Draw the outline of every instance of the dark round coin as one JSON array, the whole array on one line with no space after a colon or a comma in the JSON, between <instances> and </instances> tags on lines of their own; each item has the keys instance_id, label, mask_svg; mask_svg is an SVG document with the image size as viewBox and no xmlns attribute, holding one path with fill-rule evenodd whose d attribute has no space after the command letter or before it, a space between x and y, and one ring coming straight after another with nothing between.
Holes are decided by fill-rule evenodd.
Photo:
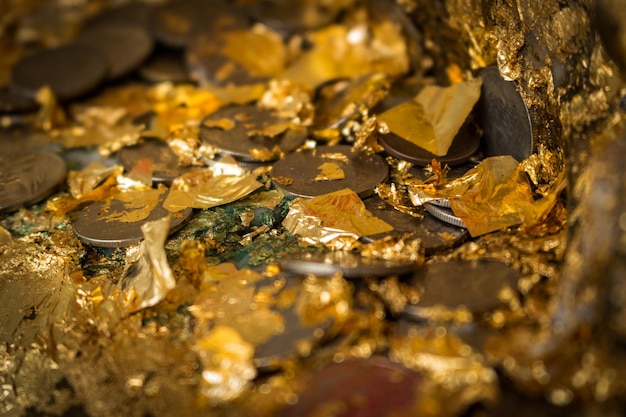
<instances>
[{"instance_id":1,"label":"dark round coin","mask_svg":"<svg viewBox=\"0 0 626 417\"><path fill-rule=\"evenodd\" d=\"M167 191L160 195L158 203L145 220L130 222L109 219L111 215L128 213L128 209L121 200L110 199L110 206L107 210L107 201L101 201L90 204L80 211L72 222L72 226L75 234L83 243L94 246L111 248L128 246L136 244L143 240L143 234L140 227L147 222L157 220L170 214L162 205L167 195ZM174 233L182 228L191 217L192 209L188 208L172 214L169 233Z\"/></svg>"},{"instance_id":2,"label":"dark round coin","mask_svg":"<svg viewBox=\"0 0 626 417\"><path fill-rule=\"evenodd\" d=\"M0 212L14 211L20 207L35 204L50 195L63 181L66 175L66 162L55 153L40 151L23 152L0 155Z\"/></svg>"},{"instance_id":3,"label":"dark round coin","mask_svg":"<svg viewBox=\"0 0 626 417\"><path fill-rule=\"evenodd\" d=\"M75 41L78 44L88 46L101 53L107 59L109 70L107 74L109 79L114 79L126 75L138 67L151 54L154 44L151 35L143 28L136 26L113 25L109 26L100 25L81 33Z\"/></svg>"},{"instance_id":4,"label":"dark round coin","mask_svg":"<svg viewBox=\"0 0 626 417\"><path fill-rule=\"evenodd\" d=\"M385 276L406 274L415 271L419 266L416 262L370 258L366 258L356 253L345 251L329 251L327 252L306 252L287 255L280 259L279 263L281 268L286 271L299 274L311 274L319 276L331 276L339 272L346 278L380 277Z\"/></svg>"},{"instance_id":5,"label":"dark round coin","mask_svg":"<svg viewBox=\"0 0 626 417\"><path fill-rule=\"evenodd\" d=\"M423 290L423 295L417 304L407 304L404 311L409 315L418 318L425 318L423 309L437 306L441 306L453 309L464 306L471 312L477 314L488 312L503 304L499 297L501 291L508 288L516 290L518 281L521 275L518 270L501 262L485 260L475 261L453 261L442 263L425 265L414 274L409 283L416 288Z\"/></svg>"},{"instance_id":6,"label":"dark round coin","mask_svg":"<svg viewBox=\"0 0 626 417\"><path fill-rule=\"evenodd\" d=\"M162 183L168 185L177 177L193 169L192 167L185 167L180 165L178 157L165 142L157 139L146 139L140 144L129 147L122 148L118 153L118 159L124 167L126 171L130 171L142 158L149 158L153 163L153 174L152 178L155 183Z\"/></svg>"},{"instance_id":7,"label":"dark round coin","mask_svg":"<svg viewBox=\"0 0 626 417\"><path fill-rule=\"evenodd\" d=\"M60 101L73 99L87 93L95 88L105 79L108 69L107 61L95 49L82 45L72 44L40 51L21 60L12 69L12 85L34 96L39 88L48 85Z\"/></svg>"},{"instance_id":8,"label":"dark round coin","mask_svg":"<svg viewBox=\"0 0 626 417\"><path fill-rule=\"evenodd\" d=\"M272 152L268 160L274 160L279 157L271 151L277 146L284 153L290 153L305 143L307 132L305 128L291 125L290 121L274 115L268 110L261 109L253 105L227 107L209 115L200 124L200 138L206 143L238 159L246 161L263 161L254 153L259 151ZM278 128L278 132L274 132L274 128Z\"/></svg>"},{"instance_id":9,"label":"dark round coin","mask_svg":"<svg viewBox=\"0 0 626 417\"><path fill-rule=\"evenodd\" d=\"M148 30L149 16L153 7L152 5L142 1L131 1L116 6L104 9L97 14L91 17L85 22L84 27L87 30L101 26L109 27L111 26L138 27Z\"/></svg>"},{"instance_id":10,"label":"dark round coin","mask_svg":"<svg viewBox=\"0 0 626 417\"><path fill-rule=\"evenodd\" d=\"M446 223L462 228L468 228L460 217L455 216L451 209L446 208L446 206L440 200L440 205L433 204L429 203L424 204L425 209L434 217Z\"/></svg>"},{"instance_id":11,"label":"dark round coin","mask_svg":"<svg viewBox=\"0 0 626 417\"><path fill-rule=\"evenodd\" d=\"M297 403L287 407L277 414L282 417L320 416L329 415L339 417L415 416L415 410L419 401L422 377L417 373L384 357L375 356L365 359L352 359L330 365L320 371L307 375L302 382L303 391L299 393Z\"/></svg>"},{"instance_id":12,"label":"dark round coin","mask_svg":"<svg viewBox=\"0 0 626 417\"><path fill-rule=\"evenodd\" d=\"M162 48L158 48L143 64L139 69L139 73L142 78L152 83L168 82L181 83L189 81L189 75L185 66L183 54L181 51Z\"/></svg>"},{"instance_id":13,"label":"dark round coin","mask_svg":"<svg viewBox=\"0 0 626 417\"><path fill-rule=\"evenodd\" d=\"M518 161L524 160L534 152L535 143L532 120L527 107L514 82L504 80L496 66L484 68L480 73L482 80L481 95L476 107L478 124L483 131L482 139L485 156L511 155Z\"/></svg>"},{"instance_id":14,"label":"dark round coin","mask_svg":"<svg viewBox=\"0 0 626 417\"><path fill-rule=\"evenodd\" d=\"M32 94L28 94L22 91L17 91L9 87L0 87L0 114L20 113L33 112L38 109L39 105Z\"/></svg>"},{"instance_id":15,"label":"dark round coin","mask_svg":"<svg viewBox=\"0 0 626 417\"><path fill-rule=\"evenodd\" d=\"M347 188L355 192L362 197L366 197L372 194L375 186L386 180L388 175L388 165L380 155L367 155L363 153L351 150L351 146L343 145L334 146L322 146L315 149L293 152L274 164L270 173L274 186L284 192L287 196L296 197L313 197ZM345 175L344 179L321 181L316 181L321 165L329 162L334 163L342 169Z\"/></svg>"},{"instance_id":16,"label":"dark round coin","mask_svg":"<svg viewBox=\"0 0 626 417\"><path fill-rule=\"evenodd\" d=\"M297 357L299 353L299 347L304 343L316 345L326 335L334 322L329 317L318 323L305 321L298 312L296 306L296 300L300 297L296 296L293 303L286 308L273 307L284 319L282 332L273 336L268 340L255 347L254 362L257 368L263 370L274 370L287 360ZM298 295L301 291L303 278L286 275L278 279L286 279L284 287L274 294L274 300L282 291L295 291ZM253 284L258 288L271 287L273 280L266 279Z\"/></svg>"},{"instance_id":17,"label":"dark round coin","mask_svg":"<svg viewBox=\"0 0 626 417\"><path fill-rule=\"evenodd\" d=\"M382 238L389 235L399 237L407 233L409 233L421 240L421 245L427 255L431 254L440 250L455 247L467 239L468 233L466 229L454 226L440 221L427 212L423 212L423 219L415 218L399 211L390 206L377 196L373 196L364 200L365 206L374 216L383 220L394 227L394 231L380 235L368 236L362 239L366 241L370 241Z\"/></svg>"},{"instance_id":18,"label":"dark round coin","mask_svg":"<svg viewBox=\"0 0 626 417\"><path fill-rule=\"evenodd\" d=\"M301 0L260 0L249 7L250 12L254 19L274 29L287 36L295 32L310 30L324 26L334 21L342 9L341 4L324 3L315 1Z\"/></svg>"},{"instance_id":19,"label":"dark round coin","mask_svg":"<svg viewBox=\"0 0 626 417\"><path fill-rule=\"evenodd\" d=\"M429 165L433 159L437 160L442 163L450 165L458 165L470 160L473 155L477 152L480 146L480 137L472 128L470 123L466 123L462 127L459 132L455 137L446 155L442 156L438 156L415 144L391 132L383 135L379 135L379 142L388 154L399 159L407 161L417 165L424 166Z\"/></svg>"},{"instance_id":20,"label":"dark round coin","mask_svg":"<svg viewBox=\"0 0 626 417\"><path fill-rule=\"evenodd\" d=\"M221 0L204 1L200 0L172 0L155 7L150 16L150 27L157 40L168 47L181 48L188 46L192 39L200 33L215 32L236 27L244 27L248 25L248 19L231 3Z\"/></svg>"}]
</instances>

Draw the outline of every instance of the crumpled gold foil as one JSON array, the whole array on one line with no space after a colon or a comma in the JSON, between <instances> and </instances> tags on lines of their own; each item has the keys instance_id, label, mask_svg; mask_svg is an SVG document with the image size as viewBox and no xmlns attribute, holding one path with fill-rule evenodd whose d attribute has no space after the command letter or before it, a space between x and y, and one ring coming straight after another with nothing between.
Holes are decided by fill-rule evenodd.
<instances>
[{"instance_id":1,"label":"crumpled gold foil","mask_svg":"<svg viewBox=\"0 0 626 417\"><path fill-rule=\"evenodd\" d=\"M118 173L121 174L121 170L119 166L116 165L108 167L97 161L93 161L81 171L69 171L67 180L70 192L73 198L79 199L89 192L91 192L107 178Z\"/></svg>"},{"instance_id":2,"label":"crumpled gold foil","mask_svg":"<svg viewBox=\"0 0 626 417\"><path fill-rule=\"evenodd\" d=\"M328 244L335 239L348 238L358 239L359 237L392 231L393 227L382 220L375 217L369 212L357 194L349 189L343 189L338 191L326 194L309 199L296 199L292 202L289 212L283 221L283 226L292 233L300 235L302 240L309 244L323 243Z\"/></svg>"},{"instance_id":3,"label":"crumpled gold foil","mask_svg":"<svg viewBox=\"0 0 626 417\"><path fill-rule=\"evenodd\" d=\"M484 159L478 166L470 170L463 176L443 184L438 180L439 185L426 183L409 185L410 200L416 205L438 199L448 199L455 215L462 219L473 237L524 223L527 227L531 227L545 217L554 206L558 196L565 186L565 177L561 175L555 179L551 187L545 190L544 197L535 202L530 182L525 172L528 164L520 164L511 156L499 156Z\"/></svg>"},{"instance_id":4,"label":"crumpled gold foil","mask_svg":"<svg viewBox=\"0 0 626 417\"><path fill-rule=\"evenodd\" d=\"M495 400L499 393L498 378L496 372L485 363L485 359L455 337L447 334L445 328L440 327L424 332L412 331L406 336L392 339L390 355L391 359L426 375L422 389L422 395L418 400L419 415L430 416L455 416L463 413L470 405L480 402L489 402Z\"/></svg>"},{"instance_id":5,"label":"crumpled gold foil","mask_svg":"<svg viewBox=\"0 0 626 417\"><path fill-rule=\"evenodd\" d=\"M209 399L212 404L221 404L237 398L247 387L250 381L255 378L257 374L253 362L254 347L243 340L237 331L227 326L216 326L208 334L197 340L193 348L198 355L202 364L202 393Z\"/></svg>"},{"instance_id":6,"label":"crumpled gold foil","mask_svg":"<svg viewBox=\"0 0 626 417\"><path fill-rule=\"evenodd\" d=\"M412 100L407 101L377 116L379 124L384 124L383 129L388 130L437 156L445 156L454 138L472 110L480 95L482 82L480 78L468 81L454 84L449 87L427 86Z\"/></svg>"},{"instance_id":7,"label":"crumpled gold foil","mask_svg":"<svg viewBox=\"0 0 626 417\"><path fill-rule=\"evenodd\" d=\"M169 231L171 216L167 216L158 220L147 222L140 227L145 238L139 246L131 247L127 250L125 270L118 284L123 292L124 303L127 310L133 312L156 305L164 299L169 291L176 286L176 281L167 259L164 247Z\"/></svg>"},{"instance_id":8,"label":"crumpled gold foil","mask_svg":"<svg viewBox=\"0 0 626 417\"><path fill-rule=\"evenodd\" d=\"M411 234L405 234L399 237L389 236L365 244L361 244L357 246L362 257L370 258L415 262L418 263L423 263L424 259L423 252L421 248L421 239L415 237Z\"/></svg>"},{"instance_id":9,"label":"crumpled gold foil","mask_svg":"<svg viewBox=\"0 0 626 417\"><path fill-rule=\"evenodd\" d=\"M376 21L376 16L370 16L365 9L358 9L349 16L350 21L346 25L332 24L311 32L306 35L307 40L312 44L312 48L298 56L281 76L294 82L314 87L331 80L341 78L351 78L371 72L380 72L395 76L405 73L409 69L409 65L405 40L398 23L385 20Z\"/></svg>"},{"instance_id":10,"label":"crumpled gold foil","mask_svg":"<svg viewBox=\"0 0 626 417\"><path fill-rule=\"evenodd\" d=\"M106 221L126 222L130 223L145 220L155 208L159 201L160 196L168 190L163 185L155 189L145 187L118 192L106 200L103 210L106 214L110 210L110 206L114 199L122 203L125 209L124 211L120 211L110 212L102 217ZM179 210L170 210L174 212Z\"/></svg>"},{"instance_id":11,"label":"crumpled gold foil","mask_svg":"<svg viewBox=\"0 0 626 417\"><path fill-rule=\"evenodd\" d=\"M203 169L181 175L174 180L169 193L162 206L171 211L177 211L190 207L200 209L206 209L229 203L240 199L248 195L262 186L256 179L256 175L252 174L234 175L215 175L211 169Z\"/></svg>"},{"instance_id":12,"label":"crumpled gold foil","mask_svg":"<svg viewBox=\"0 0 626 417\"><path fill-rule=\"evenodd\" d=\"M303 126L309 126L313 121L314 108L312 102L311 93L310 89L298 84L293 83L285 78L280 80L271 80L264 94L259 100L257 104L261 108L273 110L278 117L287 119L291 119L292 123Z\"/></svg>"}]
</instances>

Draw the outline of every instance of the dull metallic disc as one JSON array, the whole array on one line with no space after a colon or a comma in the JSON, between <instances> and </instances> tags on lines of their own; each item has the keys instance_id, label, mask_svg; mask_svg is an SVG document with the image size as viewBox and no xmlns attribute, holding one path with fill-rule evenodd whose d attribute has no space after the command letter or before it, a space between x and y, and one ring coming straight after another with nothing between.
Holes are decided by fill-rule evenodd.
<instances>
[{"instance_id":1,"label":"dull metallic disc","mask_svg":"<svg viewBox=\"0 0 626 417\"><path fill-rule=\"evenodd\" d=\"M344 145L336 145L334 146L323 146L313 149L294 152L274 164L270 173L274 186L284 192L287 196L296 197L313 197L347 188L355 192L361 197L366 197L372 194L375 187L387 179L388 173L388 165L380 155L367 155L360 152L352 151L350 146ZM346 175L344 179L318 181L316 177L320 174L320 166L325 163L333 163L340 167Z\"/></svg>"},{"instance_id":2,"label":"dull metallic disc","mask_svg":"<svg viewBox=\"0 0 626 417\"><path fill-rule=\"evenodd\" d=\"M478 124L483 131L482 139L485 156L512 155L518 162L524 160L534 152L535 142L532 119L528 109L514 82L505 80L500 74L496 66L484 68L480 73L482 80L481 95L476 107Z\"/></svg>"},{"instance_id":3,"label":"dull metallic disc","mask_svg":"<svg viewBox=\"0 0 626 417\"><path fill-rule=\"evenodd\" d=\"M299 274L311 274L319 276L331 276L339 272L346 278L380 277L394 275L402 275L410 273L416 270L419 266L416 262L370 258L366 258L357 253L345 251L330 251L326 252L306 252L287 255L280 259L279 263L281 268L286 271Z\"/></svg>"},{"instance_id":4,"label":"dull metallic disc","mask_svg":"<svg viewBox=\"0 0 626 417\"><path fill-rule=\"evenodd\" d=\"M407 233L409 233L421 240L421 246L427 255L434 253L440 250L455 247L467 239L468 233L466 229L462 228L439 221L428 212L423 212L423 218L416 218L395 209L377 196L373 196L364 200L365 206L374 216L383 220L394 227L393 231L386 233L364 237L363 240L370 241L380 239L386 236L395 236L399 237Z\"/></svg>"},{"instance_id":5,"label":"dull metallic disc","mask_svg":"<svg viewBox=\"0 0 626 417\"><path fill-rule=\"evenodd\" d=\"M174 48L185 48L199 33L216 32L235 27L245 27L248 23L247 17L231 3L218 0L205 1L201 0L172 0L161 4L155 7L149 17L151 30L159 42L166 46Z\"/></svg>"},{"instance_id":6,"label":"dull metallic disc","mask_svg":"<svg viewBox=\"0 0 626 417\"><path fill-rule=\"evenodd\" d=\"M33 112L37 110L39 106L33 96L22 91L17 91L9 87L0 87L0 114L20 113Z\"/></svg>"},{"instance_id":7,"label":"dull metallic disc","mask_svg":"<svg viewBox=\"0 0 626 417\"><path fill-rule=\"evenodd\" d=\"M277 414L281 417L322 416L329 415L339 417L417 416L415 410L421 394L422 378L419 374L382 356L374 356L366 359L352 359L330 365L320 371L307 375L302 382L303 391L298 394L298 400L296 404L288 406ZM331 415L327 410L333 410Z\"/></svg>"},{"instance_id":8,"label":"dull metallic disc","mask_svg":"<svg viewBox=\"0 0 626 417\"><path fill-rule=\"evenodd\" d=\"M140 227L147 222L157 220L168 215L169 211L163 207L163 203L168 193L164 192L159 196L159 200L156 206L144 220L127 222L116 219L129 213L134 208L130 208L121 201L115 198L90 204L80 211L72 222L72 226L75 234L83 243L94 246L111 248L128 246L137 244L143 240L143 234ZM188 208L172 214L169 233L174 233L184 227L192 215L192 209Z\"/></svg>"},{"instance_id":9,"label":"dull metallic disc","mask_svg":"<svg viewBox=\"0 0 626 417\"><path fill-rule=\"evenodd\" d=\"M462 228L468 228L460 217L455 216L451 209L446 208L440 201L440 205L437 205L429 203L424 204L425 209L434 217L446 223Z\"/></svg>"},{"instance_id":10,"label":"dull metallic disc","mask_svg":"<svg viewBox=\"0 0 626 417\"><path fill-rule=\"evenodd\" d=\"M12 85L16 88L30 94L34 97L37 91L45 85L49 86L57 98L62 101L73 99L92 91L105 79L108 71L108 65L106 59L97 51L85 45L69 44L57 48L42 50L24 58L13 67L12 74Z\"/></svg>"},{"instance_id":11,"label":"dull metallic disc","mask_svg":"<svg viewBox=\"0 0 626 417\"><path fill-rule=\"evenodd\" d=\"M468 122L461 127L459 132L455 137L446 155L442 156L438 156L415 144L393 133L385 134L379 136L379 142L388 154L399 159L407 161L420 166L428 166L434 159L444 164L453 165L457 165L462 164L470 159L478 150L480 146L480 136L474 130Z\"/></svg>"},{"instance_id":12,"label":"dull metallic disc","mask_svg":"<svg viewBox=\"0 0 626 417\"><path fill-rule=\"evenodd\" d=\"M89 30L101 26L109 27L111 26L138 27L148 30L149 17L153 7L151 4L141 1L131 1L123 4L112 7L106 8L101 11L87 20L84 25L84 29Z\"/></svg>"},{"instance_id":13,"label":"dull metallic disc","mask_svg":"<svg viewBox=\"0 0 626 417\"><path fill-rule=\"evenodd\" d=\"M16 211L19 207L35 204L48 196L62 183L66 176L66 163L58 154L42 151L26 151L28 152L10 153L0 155L0 212Z\"/></svg>"},{"instance_id":14,"label":"dull metallic disc","mask_svg":"<svg viewBox=\"0 0 626 417\"><path fill-rule=\"evenodd\" d=\"M340 4L324 3L320 2L303 0L260 0L249 7L250 12L254 19L276 30L285 35L289 35L295 32L310 30L324 26L334 21L343 8Z\"/></svg>"},{"instance_id":15,"label":"dull metallic disc","mask_svg":"<svg viewBox=\"0 0 626 417\"><path fill-rule=\"evenodd\" d=\"M405 313L419 319L425 317L425 309L436 306L441 306L452 309L465 307L474 314L481 314L492 310L503 304L499 297L502 290L509 289L515 290L521 274L517 269L497 261L483 260L475 260L471 261L452 261L435 264L428 264L417 270L409 282L411 286L421 290L422 296L417 304L406 304Z\"/></svg>"},{"instance_id":16,"label":"dull metallic disc","mask_svg":"<svg viewBox=\"0 0 626 417\"><path fill-rule=\"evenodd\" d=\"M289 120L273 115L271 111L262 109L252 105L247 106L235 106L221 109L205 117L200 124L200 138L206 143L238 159L246 161L264 161L256 152L269 152L269 160L274 160L279 157L273 151L276 146L284 153L292 152L306 142L307 130L301 127L291 125ZM280 131L276 134L272 132L276 126Z\"/></svg>"},{"instance_id":17,"label":"dull metallic disc","mask_svg":"<svg viewBox=\"0 0 626 417\"><path fill-rule=\"evenodd\" d=\"M178 157L165 142L157 139L147 139L143 141L145 142L129 147L122 148L118 153L118 159L124 167L126 171L130 171L142 158L149 158L153 163L153 174L152 178L155 183L160 183L168 185L177 177L193 169L192 167L185 167L180 165Z\"/></svg>"},{"instance_id":18,"label":"dull metallic disc","mask_svg":"<svg viewBox=\"0 0 626 417\"><path fill-rule=\"evenodd\" d=\"M182 51L171 49L157 48L149 58L143 63L139 69L139 73L142 78L150 82L157 83L166 82L181 83L189 81L189 75L185 66L183 55Z\"/></svg>"},{"instance_id":19,"label":"dull metallic disc","mask_svg":"<svg viewBox=\"0 0 626 417\"><path fill-rule=\"evenodd\" d=\"M277 369L287 360L298 357L301 344L317 345L322 340L334 323L332 319L328 317L319 322L314 322L303 320L296 307L298 296L302 290L303 277L283 275L279 280L285 280L284 286L276 292L272 291L273 299L277 299L282 291L295 291L297 295L289 306L274 306L273 310L283 317L283 330L266 341L255 347L254 362L256 367L261 370L268 371ZM271 288L273 280L266 279L253 283L259 290Z\"/></svg>"},{"instance_id":20,"label":"dull metallic disc","mask_svg":"<svg viewBox=\"0 0 626 417\"><path fill-rule=\"evenodd\" d=\"M111 26L99 25L80 34L75 41L78 44L88 46L101 53L106 58L109 69L107 76L110 79L118 78L129 73L138 67L150 54L154 46L154 42L149 32L141 27L137 26L109 25Z\"/></svg>"}]
</instances>

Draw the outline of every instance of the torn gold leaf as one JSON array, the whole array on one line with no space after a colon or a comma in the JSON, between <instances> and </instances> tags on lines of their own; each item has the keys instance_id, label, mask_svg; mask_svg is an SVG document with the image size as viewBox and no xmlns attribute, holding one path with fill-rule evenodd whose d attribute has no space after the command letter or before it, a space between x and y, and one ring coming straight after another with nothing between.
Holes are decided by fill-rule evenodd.
<instances>
[{"instance_id":1,"label":"torn gold leaf","mask_svg":"<svg viewBox=\"0 0 626 417\"><path fill-rule=\"evenodd\" d=\"M315 176L315 181L329 181L334 180L345 179L345 173L341 167L337 164L332 162L326 162L321 164L318 168L321 171Z\"/></svg>"},{"instance_id":2,"label":"torn gold leaf","mask_svg":"<svg viewBox=\"0 0 626 417\"><path fill-rule=\"evenodd\" d=\"M327 244L334 240L344 237L350 237L357 239L361 236L368 236L393 230L392 226L380 219L373 216L367 209L359 197L353 190L343 189L335 192L326 194L309 199L297 199L291 204L289 212L282 224L292 233L300 235L305 242L310 244L323 243Z\"/></svg>"}]
</instances>

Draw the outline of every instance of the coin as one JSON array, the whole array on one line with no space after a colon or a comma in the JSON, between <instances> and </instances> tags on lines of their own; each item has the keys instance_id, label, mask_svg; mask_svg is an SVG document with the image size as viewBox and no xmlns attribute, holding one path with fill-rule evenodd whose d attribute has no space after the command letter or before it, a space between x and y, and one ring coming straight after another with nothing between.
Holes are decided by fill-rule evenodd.
<instances>
[{"instance_id":1,"label":"coin","mask_svg":"<svg viewBox=\"0 0 626 417\"><path fill-rule=\"evenodd\" d=\"M0 88L0 114L34 112L40 105L35 101L33 96L5 86Z\"/></svg>"},{"instance_id":2,"label":"coin","mask_svg":"<svg viewBox=\"0 0 626 417\"><path fill-rule=\"evenodd\" d=\"M249 9L251 14L255 20L259 21L287 36L299 31L305 31L321 27L333 22L343 8L341 4L336 5L329 2L322 4L322 2L313 2L305 0L261 0L251 5Z\"/></svg>"},{"instance_id":3,"label":"coin","mask_svg":"<svg viewBox=\"0 0 626 417\"><path fill-rule=\"evenodd\" d=\"M167 49L162 47L156 49L143 65L139 69L139 73L142 78L150 82L158 83L163 82L168 82L181 83L189 81L189 76L184 62L183 53L178 50Z\"/></svg>"},{"instance_id":4,"label":"coin","mask_svg":"<svg viewBox=\"0 0 626 417\"><path fill-rule=\"evenodd\" d=\"M168 47L177 48L185 48L198 33L215 32L230 28L247 26L248 20L239 10L230 3L219 0L206 1L198 0L176 0L163 3L155 7L150 16L150 27L157 40Z\"/></svg>"},{"instance_id":5,"label":"coin","mask_svg":"<svg viewBox=\"0 0 626 417\"><path fill-rule=\"evenodd\" d=\"M352 151L351 147L346 145L335 145L320 147L291 153L274 164L270 173L274 186L282 191L288 196L295 197L312 197L348 188L355 192L362 198L372 194L374 187L387 179L388 171L388 166L382 157L378 155L369 155L356 151ZM344 179L321 181L315 181L320 171L320 165L327 162L332 162L341 168L345 175Z\"/></svg>"},{"instance_id":6,"label":"coin","mask_svg":"<svg viewBox=\"0 0 626 417\"><path fill-rule=\"evenodd\" d=\"M253 105L246 106L234 106L221 109L204 118L200 124L200 138L206 143L238 159L246 161L265 161L278 159L279 155L274 152L275 146L285 153L292 152L303 144L307 135L307 129L291 125L289 119L280 118L268 110L261 109ZM259 156L258 152L263 153L263 156Z\"/></svg>"},{"instance_id":7,"label":"coin","mask_svg":"<svg viewBox=\"0 0 626 417\"><path fill-rule=\"evenodd\" d=\"M409 282L410 286L424 290L419 303L406 305L405 313L415 318L421 319L425 317L424 309L436 306L442 306L452 309L464 306L471 312L475 314L481 314L492 310L503 304L499 297L502 290L507 289L516 289L518 280L521 276L520 272L514 268L498 261L478 260L465 261L461 260L435 264L428 264L417 270Z\"/></svg>"},{"instance_id":8,"label":"coin","mask_svg":"<svg viewBox=\"0 0 626 417\"><path fill-rule=\"evenodd\" d=\"M24 152L0 155L0 212L8 212L17 210L20 206L27 206L37 203L51 194L63 181L66 175L66 163L61 157L54 153L42 151L28 151Z\"/></svg>"},{"instance_id":9,"label":"coin","mask_svg":"<svg viewBox=\"0 0 626 417\"><path fill-rule=\"evenodd\" d=\"M414 164L422 166L427 166L435 159L442 163L450 165L458 165L470 160L473 155L477 152L480 146L480 136L473 129L471 123L467 123L462 126L459 132L455 137L446 155L442 156L438 156L415 144L391 132L387 134L381 134L378 138L380 144L388 154L402 160L405 160Z\"/></svg>"},{"instance_id":10,"label":"coin","mask_svg":"<svg viewBox=\"0 0 626 417\"><path fill-rule=\"evenodd\" d=\"M527 107L514 82L504 80L496 66L484 68L479 74L482 79L481 96L476 106L477 122L483 131L482 139L485 156L511 155L518 161L524 160L534 152L535 141L531 116Z\"/></svg>"},{"instance_id":11,"label":"coin","mask_svg":"<svg viewBox=\"0 0 626 417\"><path fill-rule=\"evenodd\" d=\"M368 258L364 257L357 253L346 251L327 251L323 252L304 252L286 255L279 260L280 267L285 271L300 274L313 274L319 276L331 276L339 272L346 278L382 277L383 276L408 274L416 270L418 266L417 262Z\"/></svg>"},{"instance_id":12,"label":"coin","mask_svg":"<svg viewBox=\"0 0 626 417\"><path fill-rule=\"evenodd\" d=\"M87 20L84 25L85 30L90 30L95 27L104 26L108 27L118 25L125 27L139 27L147 30L149 26L149 16L153 7L152 5L142 1L132 1L106 8Z\"/></svg>"},{"instance_id":13,"label":"coin","mask_svg":"<svg viewBox=\"0 0 626 417\"><path fill-rule=\"evenodd\" d=\"M43 86L48 85L59 100L63 101L76 98L89 92L95 88L105 79L108 69L107 61L95 50L87 46L75 44L68 44L57 48L41 50L20 60L12 69L12 85L33 95Z\"/></svg>"},{"instance_id":14,"label":"coin","mask_svg":"<svg viewBox=\"0 0 626 417\"><path fill-rule=\"evenodd\" d=\"M167 195L166 191L160 195L157 206L150 213L146 219L139 221L127 222L116 220L108 220L113 215L121 215L129 211L122 201L115 199L110 199L110 207L107 208L107 201L101 201L90 204L80 211L71 222L74 232L82 243L94 246L111 248L128 246L137 244L143 240L143 234L140 227L147 222L153 221L167 216L169 212L162 205ZM174 233L184 227L190 218L193 210L188 208L182 211L172 214L169 233Z\"/></svg>"},{"instance_id":15,"label":"coin","mask_svg":"<svg viewBox=\"0 0 626 417\"><path fill-rule=\"evenodd\" d=\"M334 323L332 319L327 317L323 321L316 323L308 321L304 324L302 316L298 313L295 300L290 306L281 308L274 306L274 310L280 314L284 320L282 332L273 336L268 340L255 346L254 363L257 368L264 371L275 370L285 361L299 356L299 347L303 344L318 344L327 333ZM284 279L286 284L276 293L272 297L276 300L280 293L287 290L292 290L299 294L302 287L303 278L294 276L285 275L276 279ZM256 288L271 287L273 280L266 279L255 283ZM298 300L298 294L294 299Z\"/></svg>"},{"instance_id":16,"label":"coin","mask_svg":"<svg viewBox=\"0 0 626 417\"><path fill-rule=\"evenodd\" d=\"M446 223L459 227L464 228L468 228L460 217L455 216L451 209L446 208L445 204L445 200L440 200L439 205L428 203L424 204L425 209L433 216L438 219ZM447 204L449 205L449 201Z\"/></svg>"},{"instance_id":17,"label":"coin","mask_svg":"<svg viewBox=\"0 0 626 417\"><path fill-rule=\"evenodd\" d=\"M162 183L168 185L177 177L189 171L194 168L181 166L178 157L165 142L157 139L145 139L141 144L123 148L118 153L118 158L126 171L130 171L142 158L149 158L153 164L153 173L152 178L155 183Z\"/></svg>"},{"instance_id":18,"label":"coin","mask_svg":"<svg viewBox=\"0 0 626 417\"><path fill-rule=\"evenodd\" d=\"M282 410L278 415L283 417L332 415L338 417L359 417L404 416L414 415L414 409L419 399L422 377L415 372L382 356L375 356L365 359L351 359L330 365L320 371L307 375L302 382L303 391L298 394L298 402ZM333 409L332 414L326 412Z\"/></svg>"},{"instance_id":19,"label":"coin","mask_svg":"<svg viewBox=\"0 0 626 417\"><path fill-rule=\"evenodd\" d=\"M363 238L364 241L371 241L382 238L388 235L400 237L408 232L421 240L421 246L424 250L427 256L442 249L450 248L458 245L468 238L468 233L466 229L454 226L440 221L427 212L423 212L423 219L415 218L405 213L398 211L377 196L373 196L364 200L365 206L374 216L383 220L393 226L394 230L386 234L369 236Z\"/></svg>"},{"instance_id":20,"label":"coin","mask_svg":"<svg viewBox=\"0 0 626 417\"><path fill-rule=\"evenodd\" d=\"M114 79L126 75L138 67L151 53L154 45L154 42L151 36L145 29L135 26L111 25L110 26L100 25L82 33L76 38L75 43L90 47L102 54L107 59L109 70L107 74L109 79Z\"/></svg>"}]
</instances>

